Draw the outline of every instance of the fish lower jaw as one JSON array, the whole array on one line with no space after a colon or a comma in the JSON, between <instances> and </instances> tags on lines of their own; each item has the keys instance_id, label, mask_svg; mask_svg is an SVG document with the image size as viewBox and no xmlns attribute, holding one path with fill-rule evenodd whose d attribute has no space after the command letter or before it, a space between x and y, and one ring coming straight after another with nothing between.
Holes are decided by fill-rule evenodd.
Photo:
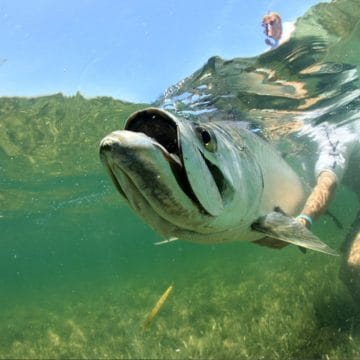
<instances>
[{"instance_id":1,"label":"fish lower jaw","mask_svg":"<svg viewBox=\"0 0 360 360\"><path fill-rule=\"evenodd\" d=\"M173 234L174 232L178 233L182 231L182 225L192 221L192 229L199 227L203 223L204 219L207 215L201 213L195 204L183 194L183 204L178 198L183 191L178 187L178 194L171 193L171 189L166 187L163 191L159 191L159 187L151 178L148 182L143 176L139 181L134 181L132 174L130 175L119 166L111 162L105 162L106 167L115 186L119 193L128 203L133 210L146 222L157 231L166 234L166 236ZM173 184L173 191L175 192L175 184Z\"/></svg>"}]
</instances>

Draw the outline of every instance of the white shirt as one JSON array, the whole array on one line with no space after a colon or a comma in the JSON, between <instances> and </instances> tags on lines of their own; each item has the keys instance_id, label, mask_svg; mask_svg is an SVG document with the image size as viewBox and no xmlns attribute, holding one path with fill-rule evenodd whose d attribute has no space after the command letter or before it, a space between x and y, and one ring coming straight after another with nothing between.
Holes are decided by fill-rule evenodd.
<instances>
[{"instance_id":1,"label":"white shirt","mask_svg":"<svg viewBox=\"0 0 360 360\"><path fill-rule=\"evenodd\" d=\"M354 123L343 126L338 126L338 127L324 123L323 125L318 127L316 133L314 131L313 135L318 144L319 157L315 165L315 176L317 177L321 172L326 170L333 172L336 176L338 184L341 182L348 167L349 161L351 157L360 155L360 128L358 129L360 123Z\"/></svg>"}]
</instances>

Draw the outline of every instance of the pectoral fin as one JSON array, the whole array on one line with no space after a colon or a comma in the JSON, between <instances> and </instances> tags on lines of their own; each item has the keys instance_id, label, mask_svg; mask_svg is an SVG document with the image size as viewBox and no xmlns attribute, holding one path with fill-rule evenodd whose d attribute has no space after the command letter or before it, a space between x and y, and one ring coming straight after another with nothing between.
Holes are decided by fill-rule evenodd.
<instances>
[{"instance_id":1,"label":"pectoral fin","mask_svg":"<svg viewBox=\"0 0 360 360\"><path fill-rule=\"evenodd\" d=\"M337 252L324 243L304 226L294 219L280 212L274 211L260 218L256 222L252 224L252 229L265 234L270 237L277 239L300 246L301 247L337 256Z\"/></svg>"}]
</instances>

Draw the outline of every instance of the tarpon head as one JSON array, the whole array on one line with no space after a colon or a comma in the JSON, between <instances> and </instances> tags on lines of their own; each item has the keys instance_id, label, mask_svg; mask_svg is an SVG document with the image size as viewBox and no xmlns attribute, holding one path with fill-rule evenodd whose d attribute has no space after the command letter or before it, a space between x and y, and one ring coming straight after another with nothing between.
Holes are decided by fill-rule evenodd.
<instances>
[{"instance_id":1,"label":"tarpon head","mask_svg":"<svg viewBox=\"0 0 360 360\"><path fill-rule=\"evenodd\" d=\"M244 229L249 228L252 221L258 217L263 188L263 176L254 156L249 150L242 135L247 133L245 129L222 122L199 122L181 118L161 109L149 108L135 113L128 119L124 130L114 132L105 137L100 143L100 155L117 189L130 205L147 223L164 236L181 238L197 241L220 241L227 240L232 232L239 234Z\"/></svg>"}]
</instances>

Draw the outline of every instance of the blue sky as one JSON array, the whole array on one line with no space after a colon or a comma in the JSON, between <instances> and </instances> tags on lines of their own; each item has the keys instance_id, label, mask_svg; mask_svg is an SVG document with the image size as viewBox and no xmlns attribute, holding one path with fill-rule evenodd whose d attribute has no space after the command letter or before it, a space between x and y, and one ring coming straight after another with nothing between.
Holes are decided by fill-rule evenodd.
<instances>
[{"instance_id":1,"label":"blue sky","mask_svg":"<svg viewBox=\"0 0 360 360\"><path fill-rule=\"evenodd\" d=\"M220 1L204 0L42 0L1 0L0 5L0 96L35 96L62 92L69 96L79 91L86 96L110 96L129 101L148 102L154 100L169 86L189 75L203 65L210 56L217 55L227 59L239 56L244 57L256 55L266 50L260 19L268 10L280 12L284 21L291 21L302 15L311 6L319 2L318 0L224 0Z\"/></svg>"}]
</instances>

